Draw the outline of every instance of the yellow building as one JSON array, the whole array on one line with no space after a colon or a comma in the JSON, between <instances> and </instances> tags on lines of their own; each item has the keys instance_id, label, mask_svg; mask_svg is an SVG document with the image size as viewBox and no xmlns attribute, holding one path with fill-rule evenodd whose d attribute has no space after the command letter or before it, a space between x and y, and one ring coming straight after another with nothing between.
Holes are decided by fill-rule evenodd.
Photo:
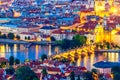
<instances>
[{"instance_id":1,"label":"yellow building","mask_svg":"<svg viewBox=\"0 0 120 80\"><path fill-rule=\"evenodd\" d=\"M104 30L103 26L99 23L96 27L94 31L95 36L95 40L96 44L98 42L100 42L104 40Z\"/></svg>"},{"instance_id":2,"label":"yellow building","mask_svg":"<svg viewBox=\"0 0 120 80\"><path fill-rule=\"evenodd\" d=\"M114 34L115 36L116 30L108 30L104 28L106 27L102 26L104 25L98 24L95 29L94 31L95 37L95 41L96 43L105 41L108 42L112 42L114 37L113 38Z\"/></svg>"},{"instance_id":3,"label":"yellow building","mask_svg":"<svg viewBox=\"0 0 120 80\"><path fill-rule=\"evenodd\" d=\"M96 14L97 15L101 17L105 16L103 15L109 16L111 12L112 13L116 12L116 9L114 7L114 0L95 0L95 7L94 7Z\"/></svg>"}]
</instances>

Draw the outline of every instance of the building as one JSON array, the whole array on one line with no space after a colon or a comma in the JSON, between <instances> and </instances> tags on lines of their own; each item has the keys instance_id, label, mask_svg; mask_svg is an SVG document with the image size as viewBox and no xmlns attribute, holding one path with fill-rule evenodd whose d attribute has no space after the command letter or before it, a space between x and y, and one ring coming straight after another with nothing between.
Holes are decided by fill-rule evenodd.
<instances>
[{"instance_id":1,"label":"building","mask_svg":"<svg viewBox=\"0 0 120 80\"><path fill-rule=\"evenodd\" d=\"M19 34L20 38L20 40L35 40L35 35L33 33L29 32L23 32Z\"/></svg>"},{"instance_id":2,"label":"building","mask_svg":"<svg viewBox=\"0 0 120 80\"><path fill-rule=\"evenodd\" d=\"M51 36L55 38L57 40L62 40L67 39L72 40L75 34L74 32L69 32L59 29L58 30L54 30L51 34Z\"/></svg>"},{"instance_id":3,"label":"building","mask_svg":"<svg viewBox=\"0 0 120 80\"><path fill-rule=\"evenodd\" d=\"M28 28L24 28L18 27L15 25L3 25L1 26L0 27L0 31L3 33L11 33L9 32L16 34L18 34L24 32L28 32L29 31Z\"/></svg>"},{"instance_id":4,"label":"building","mask_svg":"<svg viewBox=\"0 0 120 80\"><path fill-rule=\"evenodd\" d=\"M51 26L44 26L38 30L40 31L38 32L44 33L42 34L50 35L52 31L56 29L57 28L55 28Z\"/></svg>"}]
</instances>

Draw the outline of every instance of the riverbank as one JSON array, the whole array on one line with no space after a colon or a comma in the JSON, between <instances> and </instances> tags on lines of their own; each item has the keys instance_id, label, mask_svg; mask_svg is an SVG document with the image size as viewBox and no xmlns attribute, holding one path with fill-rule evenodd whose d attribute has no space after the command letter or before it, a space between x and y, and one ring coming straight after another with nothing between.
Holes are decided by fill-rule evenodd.
<instances>
[{"instance_id":1,"label":"riverbank","mask_svg":"<svg viewBox=\"0 0 120 80\"><path fill-rule=\"evenodd\" d=\"M6 39L0 39L0 43L4 43L13 44L26 44L30 42L18 40Z\"/></svg>"},{"instance_id":2,"label":"riverbank","mask_svg":"<svg viewBox=\"0 0 120 80\"><path fill-rule=\"evenodd\" d=\"M54 41L49 42L47 41L32 41L34 42L29 42L36 45L50 45L48 44L55 45L59 45Z\"/></svg>"},{"instance_id":3,"label":"riverbank","mask_svg":"<svg viewBox=\"0 0 120 80\"><path fill-rule=\"evenodd\" d=\"M49 42L47 41L26 41L18 40L6 39L0 39L0 43L7 44L5 43L10 44L27 44L31 43L29 44L40 45L50 45L48 44L54 45L58 45L58 43L54 41Z\"/></svg>"}]
</instances>

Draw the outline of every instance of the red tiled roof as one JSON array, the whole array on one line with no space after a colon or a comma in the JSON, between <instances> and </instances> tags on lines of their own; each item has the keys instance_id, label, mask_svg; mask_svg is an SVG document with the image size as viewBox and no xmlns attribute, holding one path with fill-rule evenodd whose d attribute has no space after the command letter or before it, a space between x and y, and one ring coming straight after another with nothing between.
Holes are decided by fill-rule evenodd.
<instances>
[{"instance_id":1,"label":"red tiled roof","mask_svg":"<svg viewBox=\"0 0 120 80\"><path fill-rule=\"evenodd\" d=\"M32 35L34 34L30 32L23 32L19 34L21 34Z\"/></svg>"},{"instance_id":2,"label":"red tiled roof","mask_svg":"<svg viewBox=\"0 0 120 80\"><path fill-rule=\"evenodd\" d=\"M53 34L75 34L75 32L67 32L63 30L59 29L57 30L52 31Z\"/></svg>"},{"instance_id":3,"label":"red tiled roof","mask_svg":"<svg viewBox=\"0 0 120 80\"><path fill-rule=\"evenodd\" d=\"M81 71L88 70L84 67L80 66L78 67L74 66L70 66L66 69L68 70L77 71Z\"/></svg>"},{"instance_id":4,"label":"red tiled roof","mask_svg":"<svg viewBox=\"0 0 120 80\"><path fill-rule=\"evenodd\" d=\"M0 62L4 62L2 61L8 62L8 60L3 57L1 57L0 60Z\"/></svg>"},{"instance_id":5,"label":"red tiled roof","mask_svg":"<svg viewBox=\"0 0 120 80\"><path fill-rule=\"evenodd\" d=\"M116 28L116 24L114 23L107 23L107 25L110 29L111 28L115 29Z\"/></svg>"},{"instance_id":6,"label":"red tiled roof","mask_svg":"<svg viewBox=\"0 0 120 80\"><path fill-rule=\"evenodd\" d=\"M51 71L60 72L60 69L55 67L46 67L48 71Z\"/></svg>"}]
</instances>

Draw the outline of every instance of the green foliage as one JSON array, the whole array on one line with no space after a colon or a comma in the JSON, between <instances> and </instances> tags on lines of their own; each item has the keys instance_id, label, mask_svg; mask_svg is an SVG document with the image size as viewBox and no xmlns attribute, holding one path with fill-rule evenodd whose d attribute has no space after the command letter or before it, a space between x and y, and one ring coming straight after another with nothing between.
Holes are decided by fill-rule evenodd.
<instances>
[{"instance_id":1,"label":"green foliage","mask_svg":"<svg viewBox=\"0 0 120 80\"><path fill-rule=\"evenodd\" d=\"M91 70L93 74L94 73L97 74L98 72L98 70L97 69L93 69Z\"/></svg>"},{"instance_id":2,"label":"green foliage","mask_svg":"<svg viewBox=\"0 0 120 80\"><path fill-rule=\"evenodd\" d=\"M47 72L46 68L43 68L41 72L43 76L47 76L48 73Z\"/></svg>"},{"instance_id":3,"label":"green foliage","mask_svg":"<svg viewBox=\"0 0 120 80\"><path fill-rule=\"evenodd\" d=\"M92 72L88 71L83 74L84 78L84 80L94 80L92 76Z\"/></svg>"},{"instance_id":4,"label":"green foliage","mask_svg":"<svg viewBox=\"0 0 120 80\"><path fill-rule=\"evenodd\" d=\"M80 76L79 74L77 80L81 80L80 77Z\"/></svg>"},{"instance_id":5,"label":"green foliage","mask_svg":"<svg viewBox=\"0 0 120 80\"><path fill-rule=\"evenodd\" d=\"M7 38L6 34L4 34L0 36L1 39L7 39Z\"/></svg>"},{"instance_id":6,"label":"green foliage","mask_svg":"<svg viewBox=\"0 0 120 80\"><path fill-rule=\"evenodd\" d=\"M14 39L14 37L15 37L13 33L8 33L8 38L10 39Z\"/></svg>"},{"instance_id":7,"label":"green foliage","mask_svg":"<svg viewBox=\"0 0 120 80\"><path fill-rule=\"evenodd\" d=\"M27 40L28 39L25 35L25 40Z\"/></svg>"},{"instance_id":8,"label":"green foliage","mask_svg":"<svg viewBox=\"0 0 120 80\"><path fill-rule=\"evenodd\" d=\"M51 37L51 41L56 41L56 40L52 35Z\"/></svg>"},{"instance_id":9,"label":"green foliage","mask_svg":"<svg viewBox=\"0 0 120 80\"><path fill-rule=\"evenodd\" d=\"M10 56L9 60L9 64L12 65L14 65L14 57L12 56Z\"/></svg>"},{"instance_id":10,"label":"green foliage","mask_svg":"<svg viewBox=\"0 0 120 80\"><path fill-rule=\"evenodd\" d=\"M73 71L72 71L70 75L70 80L75 80L75 75Z\"/></svg>"},{"instance_id":11,"label":"green foliage","mask_svg":"<svg viewBox=\"0 0 120 80\"><path fill-rule=\"evenodd\" d=\"M47 55L46 54L42 54L41 56L41 60L44 61L46 58L47 60Z\"/></svg>"},{"instance_id":12,"label":"green foliage","mask_svg":"<svg viewBox=\"0 0 120 80\"><path fill-rule=\"evenodd\" d=\"M113 80L119 80L120 78L120 66L115 66L111 69L111 73L112 72L114 77Z\"/></svg>"},{"instance_id":13,"label":"green foliage","mask_svg":"<svg viewBox=\"0 0 120 80\"><path fill-rule=\"evenodd\" d=\"M20 64L20 60L19 59L15 59L15 64Z\"/></svg>"},{"instance_id":14,"label":"green foliage","mask_svg":"<svg viewBox=\"0 0 120 80\"><path fill-rule=\"evenodd\" d=\"M61 40L57 41L55 41L55 43L61 46L63 41Z\"/></svg>"},{"instance_id":15,"label":"green foliage","mask_svg":"<svg viewBox=\"0 0 120 80\"><path fill-rule=\"evenodd\" d=\"M18 35L16 35L17 40L20 40L20 36Z\"/></svg>"},{"instance_id":16,"label":"green foliage","mask_svg":"<svg viewBox=\"0 0 120 80\"><path fill-rule=\"evenodd\" d=\"M113 74L118 73L120 73L120 66L114 66L111 70L111 71Z\"/></svg>"},{"instance_id":17,"label":"green foliage","mask_svg":"<svg viewBox=\"0 0 120 80\"><path fill-rule=\"evenodd\" d=\"M107 48L108 49L112 48L111 47L109 42L106 42Z\"/></svg>"},{"instance_id":18,"label":"green foliage","mask_svg":"<svg viewBox=\"0 0 120 80\"><path fill-rule=\"evenodd\" d=\"M66 50L67 49L72 48L70 47L75 47L71 44L73 44L72 40L64 39L62 42L62 43L61 47Z\"/></svg>"},{"instance_id":19,"label":"green foliage","mask_svg":"<svg viewBox=\"0 0 120 80\"><path fill-rule=\"evenodd\" d=\"M18 68L15 73L16 73L16 80L35 80L33 79L38 80L39 80L33 70L29 69L31 68L27 66L23 66L19 68Z\"/></svg>"},{"instance_id":20,"label":"green foliage","mask_svg":"<svg viewBox=\"0 0 120 80\"><path fill-rule=\"evenodd\" d=\"M0 64L0 68L5 68L6 66L6 61L2 61Z\"/></svg>"},{"instance_id":21,"label":"green foliage","mask_svg":"<svg viewBox=\"0 0 120 80\"><path fill-rule=\"evenodd\" d=\"M13 75L15 71L16 70L12 67L9 67L9 68L5 70L7 74Z\"/></svg>"},{"instance_id":22,"label":"green foliage","mask_svg":"<svg viewBox=\"0 0 120 80\"><path fill-rule=\"evenodd\" d=\"M65 49L73 48L81 46L85 44L86 44L87 39L86 38L85 36L77 35L76 34L73 38L73 40L64 39L62 42L62 48Z\"/></svg>"},{"instance_id":23,"label":"green foliage","mask_svg":"<svg viewBox=\"0 0 120 80\"><path fill-rule=\"evenodd\" d=\"M114 76L113 80L120 80L120 73L115 73Z\"/></svg>"},{"instance_id":24,"label":"green foliage","mask_svg":"<svg viewBox=\"0 0 120 80\"><path fill-rule=\"evenodd\" d=\"M29 41L31 39L29 35L28 38Z\"/></svg>"},{"instance_id":25,"label":"green foliage","mask_svg":"<svg viewBox=\"0 0 120 80\"><path fill-rule=\"evenodd\" d=\"M75 35L73 38L73 39L75 46L79 46L85 44L87 40L88 39L84 36L80 35Z\"/></svg>"}]
</instances>

